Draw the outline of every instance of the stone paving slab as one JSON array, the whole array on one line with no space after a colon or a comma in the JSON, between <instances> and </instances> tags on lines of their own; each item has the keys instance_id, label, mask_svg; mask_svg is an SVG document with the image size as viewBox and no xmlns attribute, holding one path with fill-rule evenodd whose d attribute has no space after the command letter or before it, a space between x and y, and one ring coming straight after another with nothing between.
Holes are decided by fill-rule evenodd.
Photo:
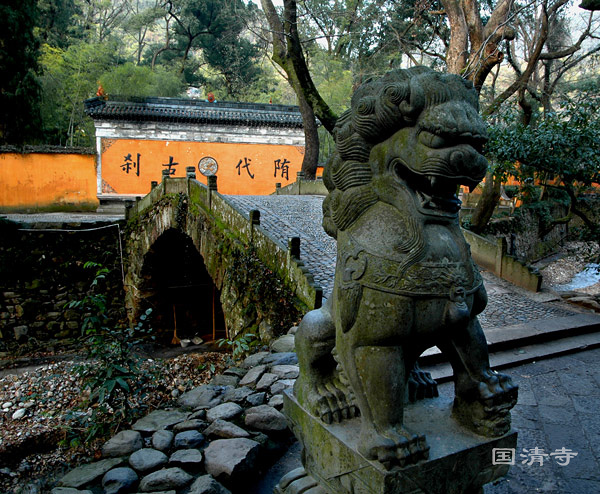
<instances>
[{"instance_id":1,"label":"stone paving slab","mask_svg":"<svg viewBox=\"0 0 600 494\"><path fill-rule=\"evenodd\" d=\"M52 213L10 214L1 214L0 217L9 219L8 220L29 225L38 224L63 224L86 223L97 223L101 222L112 223L125 219L123 214L110 214L86 213L68 213L54 212Z\"/></svg>"},{"instance_id":2,"label":"stone paving slab","mask_svg":"<svg viewBox=\"0 0 600 494\"><path fill-rule=\"evenodd\" d=\"M600 347L600 333L594 332L595 333L586 334L530 345L517 346L511 349L490 353L490 364L492 368L498 370L512 367L516 365L530 363L551 357L565 355ZM451 365L447 362L443 361L436 364L428 364L427 359L421 356L420 362L421 368L430 373L437 382L447 382L453 378L453 371Z\"/></svg>"}]
</instances>

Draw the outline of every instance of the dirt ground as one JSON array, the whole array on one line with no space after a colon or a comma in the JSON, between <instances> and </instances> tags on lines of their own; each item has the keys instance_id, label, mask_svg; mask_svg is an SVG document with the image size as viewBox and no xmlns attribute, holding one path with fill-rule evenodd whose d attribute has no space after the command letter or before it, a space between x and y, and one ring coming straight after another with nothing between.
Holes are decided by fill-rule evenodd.
<instances>
[{"instance_id":1,"label":"dirt ground","mask_svg":"<svg viewBox=\"0 0 600 494\"><path fill-rule=\"evenodd\" d=\"M598 259L600 255L600 249L596 243L570 242L563 247L559 253L544 259L533 265L538 268L543 276L543 287L555 290L568 283L574 278L576 274L584 270L587 264L594 262L598 264ZM600 295L600 275L597 283L584 287L578 287L575 291L592 295Z\"/></svg>"}]
</instances>

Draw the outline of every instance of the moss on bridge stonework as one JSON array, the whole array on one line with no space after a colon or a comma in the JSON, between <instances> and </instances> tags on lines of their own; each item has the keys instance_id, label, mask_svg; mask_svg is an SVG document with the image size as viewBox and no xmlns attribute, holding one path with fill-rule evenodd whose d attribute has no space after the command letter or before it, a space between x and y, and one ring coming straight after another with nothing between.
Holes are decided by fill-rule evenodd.
<instances>
[{"instance_id":1,"label":"moss on bridge stonework","mask_svg":"<svg viewBox=\"0 0 600 494\"><path fill-rule=\"evenodd\" d=\"M128 254L125 280L126 300L130 320L134 322L145 309L145 281L143 272L148 253L157 240L167 231L174 229L189 237L202 257L207 271L220 294L220 300L229 337L233 338L242 333L259 333L264 340L283 333L305 313L320 303L320 292L300 262L291 257L286 248L278 244L216 192L210 191L196 180L171 178L154 189L128 213L126 250Z\"/></svg>"}]
</instances>

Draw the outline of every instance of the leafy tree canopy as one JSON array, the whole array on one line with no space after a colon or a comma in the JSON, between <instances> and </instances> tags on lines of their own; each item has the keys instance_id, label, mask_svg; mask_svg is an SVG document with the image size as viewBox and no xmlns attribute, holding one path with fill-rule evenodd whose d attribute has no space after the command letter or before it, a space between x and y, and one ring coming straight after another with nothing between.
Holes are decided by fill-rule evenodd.
<instances>
[{"instance_id":1,"label":"leafy tree canopy","mask_svg":"<svg viewBox=\"0 0 600 494\"><path fill-rule=\"evenodd\" d=\"M38 45L33 32L37 13L35 0L8 0L0 4L0 72L1 76L0 81L0 144L14 144L18 145L37 140L39 136L39 84L37 76L37 67Z\"/></svg>"},{"instance_id":2,"label":"leafy tree canopy","mask_svg":"<svg viewBox=\"0 0 600 494\"><path fill-rule=\"evenodd\" d=\"M574 215L580 217L588 229L588 233L598 233L598 226L581 205L581 200L592 186L600 186L600 155L597 150L600 139L600 120L596 117L600 106L600 97L595 91L576 98L571 97L561 100L556 106L556 111L538 114L527 125L523 123L519 113L512 109L505 112L502 119L490 128L490 140L487 146L487 152L494 162L498 164L498 170L515 176L526 187L532 184L540 184L548 189L558 189L566 199L569 209L567 217L554 219L551 226L569 222Z\"/></svg>"},{"instance_id":3,"label":"leafy tree canopy","mask_svg":"<svg viewBox=\"0 0 600 494\"><path fill-rule=\"evenodd\" d=\"M180 96L186 87L180 74L176 72L170 71L160 65L153 70L148 66L138 66L131 62L126 63L117 65L101 75L99 80L103 88L108 95L147 97L155 96L160 97L173 97Z\"/></svg>"}]
</instances>

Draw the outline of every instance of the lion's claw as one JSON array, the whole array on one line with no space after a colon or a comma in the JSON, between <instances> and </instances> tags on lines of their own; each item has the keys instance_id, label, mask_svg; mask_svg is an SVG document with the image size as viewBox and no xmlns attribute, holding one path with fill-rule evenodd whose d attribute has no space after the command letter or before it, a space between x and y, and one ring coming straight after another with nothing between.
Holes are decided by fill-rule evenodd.
<instances>
[{"instance_id":1,"label":"lion's claw","mask_svg":"<svg viewBox=\"0 0 600 494\"><path fill-rule=\"evenodd\" d=\"M491 370L482 373L474 396L468 392L462 393L457 393L454 406L454 415L461 423L475 432L482 435L496 437L507 433L510 429L510 409L516 404L518 395L518 386L514 385L509 377Z\"/></svg>"},{"instance_id":2,"label":"lion's claw","mask_svg":"<svg viewBox=\"0 0 600 494\"><path fill-rule=\"evenodd\" d=\"M363 455L370 459L376 460L380 462L388 469L394 466L402 467L428 459L429 453L429 448L423 435L419 435L411 434L403 429L393 428L380 434L372 430L368 432L361 432L361 436L359 449Z\"/></svg>"},{"instance_id":3,"label":"lion's claw","mask_svg":"<svg viewBox=\"0 0 600 494\"><path fill-rule=\"evenodd\" d=\"M430 372L422 371L416 363L414 367L410 372L407 384L408 394L408 401L413 402L427 398L431 398L439 396L437 386L437 382L432 378Z\"/></svg>"}]
</instances>

